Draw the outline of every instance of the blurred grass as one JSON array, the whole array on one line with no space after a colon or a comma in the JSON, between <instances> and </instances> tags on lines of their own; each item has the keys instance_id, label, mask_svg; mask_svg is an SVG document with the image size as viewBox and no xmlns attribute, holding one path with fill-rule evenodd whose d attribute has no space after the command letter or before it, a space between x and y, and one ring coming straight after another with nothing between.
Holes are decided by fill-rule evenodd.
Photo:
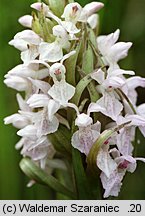
<instances>
[{"instance_id":1,"label":"blurred grass","mask_svg":"<svg viewBox=\"0 0 145 216\"><path fill-rule=\"evenodd\" d=\"M20 63L19 52L11 46L8 46L8 41L12 39L17 32L23 29L17 22L18 17L31 12L29 5L36 1L30 0L16 0L12 1L6 0L0 0L0 199L52 199L53 197L52 191L44 187L37 185L27 190L26 185L28 180L20 170L18 165L20 160L19 152L18 152L13 148L18 139L16 135L16 130L11 126L3 126L3 119L4 117L16 112L17 108L15 97L16 91L7 88L3 83L3 77L5 73L16 65ZM145 77L145 12L145 0L102 0L105 4L105 8L100 12L101 18L101 26L100 33L107 34L114 31L119 27L121 30L121 40L128 41L132 41L134 44L129 54L129 57L121 62L121 66L126 69L131 69L136 71L137 75L141 75ZM133 174L128 174L125 178L123 187L119 199L145 199L145 165L140 162L137 171ZM138 147L138 154L145 157L145 141L139 133L139 138L141 139L141 143ZM145 102L145 90L141 89L138 89L140 100L138 103ZM83 5L92 1L84 0L77 1Z\"/></svg>"}]
</instances>

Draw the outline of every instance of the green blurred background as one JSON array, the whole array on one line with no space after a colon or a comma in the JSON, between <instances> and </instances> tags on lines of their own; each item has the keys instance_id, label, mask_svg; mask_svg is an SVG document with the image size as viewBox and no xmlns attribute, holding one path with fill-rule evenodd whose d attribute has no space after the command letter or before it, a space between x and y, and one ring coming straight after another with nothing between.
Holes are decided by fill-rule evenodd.
<instances>
[{"instance_id":1,"label":"green blurred background","mask_svg":"<svg viewBox=\"0 0 145 216\"><path fill-rule=\"evenodd\" d=\"M30 0L0 0L0 199L55 199L55 198L51 190L42 186L36 185L29 189L26 186L28 180L20 170L19 165L20 158L19 153L15 150L14 146L18 139L16 135L16 130L11 126L3 126L3 118L17 111L17 106L15 98L16 91L7 88L3 83L3 78L7 71L14 67L16 65L20 63L19 52L15 49L8 45L8 41L12 39L17 32L23 29L17 22L17 20L20 16L31 13L29 5L36 1ZM118 28L121 29L121 40L126 41L132 41L134 44L132 49L129 54L129 57L121 62L121 66L125 69L130 69L135 70L137 75L141 75L145 77L145 0L102 0L105 4L105 8L100 12L101 20L101 25L100 34L107 34L114 31ZM133 174L129 174L125 177L120 195L117 199L145 199L145 164L139 163L137 171ZM145 139L138 133L139 138L141 139L141 143L137 149L139 156L145 156ZM145 102L145 90L138 88L140 99L137 103ZM83 5L92 1L86 0L79 0L77 1Z\"/></svg>"}]
</instances>

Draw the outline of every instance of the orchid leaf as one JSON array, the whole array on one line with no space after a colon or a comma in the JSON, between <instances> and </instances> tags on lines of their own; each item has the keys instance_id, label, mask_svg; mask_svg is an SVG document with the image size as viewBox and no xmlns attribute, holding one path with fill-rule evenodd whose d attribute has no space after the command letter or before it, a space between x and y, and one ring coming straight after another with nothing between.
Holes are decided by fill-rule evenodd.
<instances>
[{"instance_id":1,"label":"orchid leaf","mask_svg":"<svg viewBox=\"0 0 145 216\"><path fill-rule=\"evenodd\" d=\"M90 45L89 44L87 50L86 50L84 55L83 62L82 71L86 73L87 74L88 74L92 73L94 69L93 70L94 66L94 58L93 51ZM99 96L96 89L94 81L92 80L88 85L87 87L89 92L90 96L92 102L96 102L99 98ZM87 61L87 65L86 63Z\"/></svg>"},{"instance_id":2,"label":"orchid leaf","mask_svg":"<svg viewBox=\"0 0 145 216\"><path fill-rule=\"evenodd\" d=\"M33 162L28 158L23 158L20 163L20 167L25 174L30 178L41 184L47 185L48 186L54 190L63 194L71 198L75 199L75 196L72 191L71 191L59 182L56 178L51 175L48 175Z\"/></svg>"},{"instance_id":3,"label":"orchid leaf","mask_svg":"<svg viewBox=\"0 0 145 216\"><path fill-rule=\"evenodd\" d=\"M49 134L48 137L52 143L54 147L56 150L57 151L63 154L64 155L71 157L71 150L70 137L69 135L70 133L68 129L61 125L60 125L58 130L54 133L53 134Z\"/></svg>"},{"instance_id":4,"label":"orchid leaf","mask_svg":"<svg viewBox=\"0 0 145 216\"><path fill-rule=\"evenodd\" d=\"M78 107L80 100L81 96L83 92L90 82L91 82L92 78L91 79L90 75L86 75L83 79L82 78L78 84L77 83L75 94L73 98L72 97L71 102L77 105Z\"/></svg>"},{"instance_id":5,"label":"orchid leaf","mask_svg":"<svg viewBox=\"0 0 145 216\"><path fill-rule=\"evenodd\" d=\"M88 171L90 168L90 171L94 170L95 167L96 169L96 161L98 153L101 147L105 142L106 141L115 133L120 130L126 125L130 123L131 122L127 122L111 129L106 130L101 133L99 137L93 145L91 149L87 158L88 167Z\"/></svg>"},{"instance_id":6,"label":"orchid leaf","mask_svg":"<svg viewBox=\"0 0 145 216\"><path fill-rule=\"evenodd\" d=\"M89 185L86 175L83 165L81 155L81 153L77 150L73 148L72 150L73 160L73 166L75 175L77 190L78 195L78 199L83 200L88 199L92 199L91 193L90 192Z\"/></svg>"},{"instance_id":7,"label":"orchid leaf","mask_svg":"<svg viewBox=\"0 0 145 216\"><path fill-rule=\"evenodd\" d=\"M66 74L66 81L70 84L74 86L76 86L76 79L75 81L76 73L76 67L77 61L81 46L81 42L77 42L76 44L76 48L74 49L72 49L76 51L76 53L66 60L65 63L67 73Z\"/></svg>"}]
</instances>

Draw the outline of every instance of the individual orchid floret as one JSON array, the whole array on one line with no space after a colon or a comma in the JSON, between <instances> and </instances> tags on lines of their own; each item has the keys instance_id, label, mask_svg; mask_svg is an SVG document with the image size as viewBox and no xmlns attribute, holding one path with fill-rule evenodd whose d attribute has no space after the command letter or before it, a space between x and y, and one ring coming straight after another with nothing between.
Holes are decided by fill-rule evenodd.
<instances>
[{"instance_id":1,"label":"individual orchid floret","mask_svg":"<svg viewBox=\"0 0 145 216\"><path fill-rule=\"evenodd\" d=\"M21 129L32 123L32 119L35 114L31 112L33 111L29 108L29 107L26 102L21 96L22 95L17 94L17 100L19 105L20 111L19 109L18 113L12 115L5 118L4 121L5 124L13 124L13 126L19 129Z\"/></svg>"},{"instance_id":2,"label":"individual orchid floret","mask_svg":"<svg viewBox=\"0 0 145 216\"><path fill-rule=\"evenodd\" d=\"M38 47L40 43L42 40L36 33L31 30L25 30L21 32L20 32L15 35L14 39L9 42L10 45L14 45L13 46L21 51L22 51L21 56L22 61L26 64L30 63L28 62L37 58L39 54L38 51Z\"/></svg>"},{"instance_id":3,"label":"individual orchid floret","mask_svg":"<svg viewBox=\"0 0 145 216\"><path fill-rule=\"evenodd\" d=\"M119 150L122 155L132 155L134 147L133 149L133 147L132 142L134 141L135 133L135 127L130 126L130 124L128 124L125 126L120 130L118 131L120 132L115 135L116 136L111 137L110 141L110 145L117 145L117 146ZM125 124L131 122L131 118L128 119L121 116L119 116L116 121L117 125Z\"/></svg>"},{"instance_id":4,"label":"individual orchid floret","mask_svg":"<svg viewBox=\"0 0 145 216\"><path fill-rule=\"evenodd\" d=\"M9 73L5 75L5 79L4 82L7 86L17 90L20 91L25 91L27 96L26 97L34 93L38 93L39 91L45 93L47 93L50 88L50 84L40 80L38 79L43 79L49 76L49 66L47 63L37 60L33 60L35 61L31 61L28 66L22 64L17 66L8 72Z\"/></svg>"},{"instance_id":5,"label":"individual orchid floret","mask_svg":"<svg viewBox=\"0 0 145 216\"><path fill-rule=\"evenodd\" d=\"M116 121L117 125L125 124L128 123L128 124L118 131L120 132L118 133L110 139L110 145L117 145L118 148L121 154L125 156L126 155L132 155L133 153L133 148L134 150L132 143L134 141L135 137L135 128L138 127L142 131L145 127L145 118L142 117L138 115L126 115L125 117L121 116L118 117Z\"/></svg>"},{"instance_id":6,"label":"individual orchid floret","mask_svg":"<svg viewBox=\"0 0 145 216\"><path fill-rule=\"evenodd\" d=\"M138 95L136 89L137 87L141 87L145 88L145 78L139 77L140 76L136 76L126 79L126 84L123 86L122 87L123 92L124 92L134 106L136 106L137 101L137 97Z\"/></svg>"},{"instance_id":7,"label":"individual orchid floret","mask_svg":"<svg viewBox=\"0 0 145 216\"><path fill-rule=\"evenodd\" d=\"M89 108L90 112L99 112L99 111L105 115L109 117L115 121L116 121L118 117L121 113L122 109L123 111L123 106L121 102L118 99L116 95L112 92L106 92L106 90L103 94L103 98L102 96L96 103L91 103ZM98 107L99 105L99 109Z\"/></svg>"},{"instance_id":8,"label":"individual orchid floret","mask_svg":"<svg viewBox=\"0 0 145 216\"><path fill-rule=\"evenodd\" d=\"M55 111L54 113L50 111L51 107L49 110L49 104L52 102L50 101L49 100L48 106L43 108L43 110L39 112L38 113L38 117L36 123L35 121L35 125L37 129L37 137L41 137L41 136L50 134L55 133L58 129L59 125L59 121L55 115L58 110L55 109L55 107L54 107ZM56 103L55 105L52 105L55 106L56 105L57 107Z\"/></svg>"},{"instance_id":9,"label":"individual orchid floret","mask_svg":"<svg viewBox=\"0 0 145 216\"><path fill-rule=\"evenodd\" d=\"M117 197L120 191L122 185L122 181L125 174L124 172L118 172L116 169L110 176L108 179L107 176L102 172L100 176L103 188L104 188L105 192L103 196L105 198L110 197L108 196L113 196Z\"/></svg>"},{"instance_id":10,"label":"individual orchid floret","mask_svg":"<svg viewBox=\"0 0 145 216\"><path fill-rule=\"evenodd\" d=\"M63 49L68 50L70 47L69 36L66 31L62 26L58 25L53 27L53 35L56 36L56 40L52 43L48 43L44 42L41 43L39 48L40 58L42 60L48 62L55 62L60 61L63 57Z\"/></svg>"},{"instance_id":11,"label":"individual orchid floret","mask_svg":"<svg viewBox=\"0 0 145 216\"><path fill-rule=\"evenodd\" d=\"M69 4L65 7L63 15L61 17L65 19L65 21L71 22L75 24L76 24L80 17L82 11L82 7L79 5L81 4L79 4L75 2L76 3L71 3Z\"/></svg>"},{"instance_id":12,"label":"individual orchid floret","mask_svg":"<svg viewBox=\"0 0 145 216\"><path fill-rule=\"evenodd\" d=\"M21 25L25 27L32 28L32 24L33 18L31 15L25 15L21 17L18 19L18 21Z\"/></svg>"},{"instance_id":13,"label":"individual orchid floret","mask_svg":"<svg viewBox=\"0 0 145 216\"><path fill-rule=\"evenodd\" d=\"M74 96L75 92L75 87L74 87L66 82L65 79L66 68L65 67L63 64L63 61L71 56L75 54L75 51L73 51L68 54L66 54L61 61L61 63L57 63L53 64L50 68L50 75L53 79L54 84L47 93L55 100L61 104L59 105L66 106L67 106L69 100Z\"/></svg>"},{"instance_id":14,"label":"individual orchid floret","mask_svg":"<svg viewBox=\"0 0 145 216\"><path fill-rule=\"evenodd\" d=\"M143 162L145 162L145 159L143 158L133 158L133 157L129 155L123 156L122 157L117 149L111 149L110 152L114 158L115 161L117 165L117 169L115 169L109 177L103 172L102 172L100 177L101 177L102 184L104 189L105 189L104 198L106 198L110 196L118 196L122 184L121 181L122 181L124 176L126 172L127 171L132 173L135 171L137 164L136 166L136 161L139 160Z\"/></svg>"},{"instance_id":15,"label":"individual orchid floret","mask_svg":"<svg viewBox=\"0 0 145 216\"><path fill-rule=\"evenodd\" d=\"M92 27L94 28L96 24L95 22L95 25L93 21L93 24L92 23L92 19L91 22L90 22L89 17L95 13L104 6L102 3L97 2L93 2L88 4L83 8L77 3L71 3L66 6L64 10L62 17L66 20L62 22L63 27L71 34L76 34L80 32L80 28L79 30L76 26L77 22L86 22L87 24L87 20L89 22L94 26ZM96 19L95 21L96 23Z\"/></svg>"},{"instance_id":16,"label":"individual orchid floret","mask_svg":"<svg viewBox=\"0 0 145 216\"><path fill-rule=\"evenodd\" d=\"M43 169L45 169L47 159L50 158L50 159L54 157L55 151L52 144L50 142L46 136L43 136L42 138L34 140L32 140L26 137L21 138L21 139L16 145L16 149L18 149L22 148L21 153L24 157L28 156L29 157L35 162Z\"/></svg>"},{"instance_id":17,"label":"individual orchid floret","mask_svg":"<svg viewBox=\"0 0 145 216\"><path fill-rule=\"evenodd\" d=\"M33 148L32 146L25 148L22 149L21 153L25 158L26 156L31 158L34 162L38 163L41 169L45 169L47 161L48 158L52 159L55 153L55 151L52 144L49 141L47 137L44 138L46 139L42 142L39 141L40 142L37 146ZM30 144L34 145L31 143L33 142L28 140L29 144ZM37 142L38 144L38 140Z\"/></svg>"},{"instance_id":18,"label":"individual orchid floret","mask_svg":"<svg viewBox=\"0 0 145 216\"><path fill-rule=\"evenodd\" d=\"M65 74L66 70L64 66L60 63L54 63L50 68L50 76L53 78L54 84L47 93L55 100L60 103L60 105L66 106L68 102L73 96L75 93L75 87L74 87L66 82L65 79Z\"/></svg>"},{"instance_id":19,"label":"individual orchid floret","mask_svg":"<svg viewBox=\"0 0 145 216\"><path fill-rule=\"evenodd\" d=\"M134 72L132 71L128 71L124 70L117 68L119 69L116 69L112 70L110 68L107 72L107 76L106 77L106 73L100 69L96 71L91 74L92 79L93 79L99 83L97 84L101 84L96 88L101 91L102 94L104 91L105 90L109 91L109 92L113 90L114 89L121 88L126 82L126 81L122 75L126 74L130 75L134 75Z\"/></svg>"},{"instance_id":20,"label":"individual orchid floret","mask_svg":"<svg viewBox=\"0 0 145 216\"><path fill-rule=\"evenodd\" d=\"M72 142L72 146L77 149L81 152L85 154L86 155L88 155L91 148L94 143L99 136L100 134L101 125L100 122L93 124L93 120L92 119L89 115L83 113L79 115L78 115L75 121L75 125L79 127L79 130L77 131L73 134L71 142Z\"/></svg>"},{"instance_id":21,"label":"individual orchid floret","mask_svg":"<svg viewBox=\"0 0 145 216\"><path fill-rule=\"evenodd\" d=\"M105 142L107 143L104 143L102 147L100 149L97 156L96 163L97 167L109 178L114 171L115 171L117 167L117 163L111 158L109 151L109 142Z\"/></svg>"},{"instance_id":22,"label":"individual orchid floret","mask_svg":"<svg viewBox=\"0 0 145 216\"><path fill-rule=\"evenodd\" d=\"M114 68L118 67L117 65L118 61L126 57L128 53L128 51L132 45L132 43L128 42L127 43L123 42L120 42L116 43L119 37L120 32L118 29L117 31L113 33L106 36L101 36L97 38L98 49L102 55L102 57L105 63L106 64L111 67Z\"/></svg>"},{"instance_id":23,"label":"individual orchid floret","mask_svg":"<svg viewBox=\"0 0 145 216\"><path fill-rule=\"evenodd\" d=\"M48 94L34 94L27 100L27 104L32 108L42 108L44 109L40 111L36 114L38 115L37 119L34 123L37 129L36 135L37 133L38 137L40 137L44 135L49 135L47 134L53 133L58 130L59 122L56 116L55 115L59 108L60 107L59 104L51 99L50 98Z\"/></svg>"},{"instance_id":24,"label":"individual orchid floret","mask_svg":"<svg viewBox=\"0 0 145 216\"><path fill-rule=\"evenodd\" d=\"M14 46L18 49L20 49L20 51L26 51L24 50L28 49L28 45L39 45L41 41L41 39L36 33L31 30L25 30L21 32L20 32L15 35L13 40L9 42L9 44Z\"/></svg>"},{"instance_id":25,"label":"individual orchid floret","mask_svg":"<svg viewBox=\"0 0 145 216\"><path fill-rule=\"evenodd\" d=\"M102 95L103 93L103 97L99 99L96 103L96 109L98 109L97 106L104 107L104 111L100 110L103 114L113 119L115 121L120 114L123 108L123 106L119 100L118 96L114 90L119 88L122 89L125 84L126 86L126 81L123 75L127 74L130 75L134 75L134 72L132 71L126 71L118 68L116 69L111 69L110 67L106 73L100 69L96 71L91 74L92 79L94 79L99 84L97 87L98 93L99 91ZM93 106L93 110L95 111L95 103ZM111 105L110 102L110 101L112 101Z\"/></svg>"}]
</instances>

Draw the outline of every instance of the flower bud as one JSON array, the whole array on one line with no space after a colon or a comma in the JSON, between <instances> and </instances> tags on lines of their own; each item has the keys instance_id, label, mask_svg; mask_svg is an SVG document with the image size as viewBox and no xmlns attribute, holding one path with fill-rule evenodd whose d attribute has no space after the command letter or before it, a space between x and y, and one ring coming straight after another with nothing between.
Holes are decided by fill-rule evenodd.
<instances>
[{"instance_id":1,"label":"flower bud","mask_svg":"<svg viewBox=\"0 0 145 216\"><path fill-rule=\"evenodd\" d=\"M32 8L38 11L39 11L43 10L45 15L46 15L49 10L49 7L44 3L36 2L38 3L34 3L31 5L31 9Z\"/></svg>"},{"instance_id":2,"label":"flower bud","mask_svg":"<svg viewBox=\"0 0 145 216\"><path fill-rule=\"evenodd\" d=\"M26 15L21 17L18 19L18 21L22 26L26 27L31 28L32 26L33 17L30 15Z\"/></svg>"}]
</instances>

